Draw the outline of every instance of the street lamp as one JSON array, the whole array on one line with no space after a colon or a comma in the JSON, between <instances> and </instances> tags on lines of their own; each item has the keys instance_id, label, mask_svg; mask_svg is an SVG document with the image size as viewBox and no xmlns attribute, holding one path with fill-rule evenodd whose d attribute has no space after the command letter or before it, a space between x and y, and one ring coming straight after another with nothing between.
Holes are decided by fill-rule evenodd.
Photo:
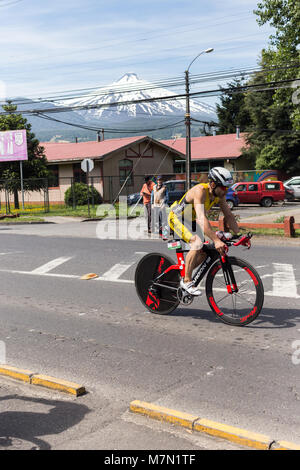
<instances>
[{"instance_id":1,"label":"street lamp","mask_svg":"<svg viewBox=\"0 0 300 470\"><path fill-rule=\"evenodd\" d=\"M191 135L190 124L191 120L190 115L190 99L189 76L189 70L191 66L198 57L203 54L212 52L214 49L209 47L208 49L201 51L191 62L185 72L186 99L186 112L185 116L186 132L186 191L190 189L191 185Z\"/></svg>"}]
</instances>

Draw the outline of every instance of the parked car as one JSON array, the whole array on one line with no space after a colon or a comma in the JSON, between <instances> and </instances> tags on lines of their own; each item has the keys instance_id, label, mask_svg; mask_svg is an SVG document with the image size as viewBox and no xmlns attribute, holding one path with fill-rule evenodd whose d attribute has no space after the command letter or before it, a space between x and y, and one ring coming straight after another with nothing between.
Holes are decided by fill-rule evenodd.
<instances>
[{"instance_id":1,"label":"parked car","mask_svg":"<svg viewBox=\"0 0 300 470\"><path fill-rule=\"evenodd\" d=\"M140 193L138 192L139 193L134 193L127 196L127 204L130 205L136 204L141 197L141 202L142 204L142 199Z\"/></svg>"},{"instance_id":2,"label":"parked car","mask_svg":"<svg viewBox=\"0 0 300 470\"><path fill-rule=\"evenodd\" d=\"M295 176L297 177L293 177L283 183L286 191L286 198L291 200L296 199L300 199L300 176Z\"/></svg>"},{"instance_id":3,"label":"parked car","mask_svg":"<svg viewBox=\"0 0 300 470\"><path fill-rule=\"evenodd\" d=\"M240 182L233 185L234 190L237 191L240 203L256 203L261 205L265 207L271 207L274 202L284 201L285 197L285 189L281 181L263 181L261 182Z\"/></svg>"},{"instance_id":4,"label":"parked car","mask_svg":"<svg viewBox=\"0 0 300 470\"><path fill-rule=\"evenodd\" d=\"M164 183L168 189L169 197L169 205L173 204L176 200L178 200L185 194L186 190L185 191L186 184L185 180L170 180L165 182ZM141 197L139 191L138 193L134 193L127 196L127 201L128 205L132 205L137 203L140 198ZM191 181L191 187L199 183L196 181ZM142 203L142 198L141 201Z\"/></svg>"},{"instance_id":5,"label":"parked car","mask_svg":"<svg viewBox=\"0 0 300 470\"><path fill-rule=\"evenodd\" d=\"M168 190L169 198L169 206L170 206L176 201L180 200L186 192L186 181L184 180L169 180L164 183ZM198 184L199 182L192 180L191 183L191 187L192 187Z\"/></svg>"},{"instance_id":6,"label":"parked car","mask_svg":"<svg viewBox=\"0 0 300 470\"><path fill-rule=\"evenodd\" d=\"M164 183L168 189L169 197L169 206L171 206L176 200L180 200L186 191L186 180L169 180ZM235 190L231 188L229 188L226 195L226 199L230 208L239 204L239 200L237 194ZM132 205L137 203L140 198L140 193L134 193L127 196L127 201L128 205ZM194 186L200 183L193 180L191 182L191 186Z\"/></svg>"},{"instance_id":7,"label":"parked car","mask_svg":"<svg viewBox=\"0 0 300 470\"><path fill-rule=\"evenodd\" d=\"M233 208L238 206L240 201L239 200L237 191L232 187L229 187L226 194L226 201L231 210Z\"/></svg>"}]
</instances>

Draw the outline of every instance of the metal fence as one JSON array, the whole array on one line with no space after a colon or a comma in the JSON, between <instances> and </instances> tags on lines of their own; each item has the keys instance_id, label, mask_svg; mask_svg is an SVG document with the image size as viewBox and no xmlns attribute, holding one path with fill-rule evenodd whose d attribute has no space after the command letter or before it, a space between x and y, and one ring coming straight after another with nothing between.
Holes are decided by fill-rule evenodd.
<instances>
[{"instance_id":1,"label":"metal fence","mask_svg":"<svg viewBox=\"0 0 300 470\"><path fill-rule=\"evenodd\" d=\"M144 183L145 175L129 175L120 177L121 176L112 175L100 177L94 176L90 176L87 181L86 175L83 175L81 180L77 177L57 177L56 180L38 179L23 179L23 185L24 191L20 192L21 184L20 180L0 180L0 204L1 210L10 213L13 209L17 209L19 204L19 209L34 207L39 207L46 212L51 211L51 206L68 204L70 207L75 208L88 202L93 206L97 205L102 202L112 203L117 202L120 196L127 196L135 193L139 193ZM265 170L258 171L252 170L244 171L233 172L233 177L235 182L242 181L260 181L264 179L281 179L280 175L277 171ZM165 181L172 180L185 180L185 173L171 173L162 175ZM192 173L191 177L193 181L207 182L207 173L202 173ZM77 186L81 182L81 189Z\"/></svg>"}]
</instances>

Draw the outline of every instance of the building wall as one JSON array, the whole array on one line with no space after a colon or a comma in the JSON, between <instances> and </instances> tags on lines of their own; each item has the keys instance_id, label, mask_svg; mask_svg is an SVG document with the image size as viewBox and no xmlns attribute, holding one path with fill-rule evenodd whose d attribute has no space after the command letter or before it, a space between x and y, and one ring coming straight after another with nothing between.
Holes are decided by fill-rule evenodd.
<instances>
[{"instance_id":1,"label":"building wall","mask_svg":"<svg viewBox=\"0 0 300 470\"><path fill-rule=\"evenodd\" d=\"M49 199L50 203L63 203L66 190L71 186L73 175L73 163L63 163L59 165L59 187L55 188L49 188ZM94 169L89 173L90 179L90 184L92 184L103 197L103 190L102 167L102 161L94 161Z\"/></svg>"},{"instance_id":2,"label":"building wall","mask_svg":"<svg viewBox=\"0 0 300 470\"><path fill-rule=\"evenodd\" d=\"M59 187L49 187L48 192L49 200L50 204L63 204L66 190L71 186L73 175L73 162L68 163L63 163L59 164ZM94 161L95 166L93 170L90 174L90 184L92 184L103 197L103 180L102 175L103 173L101 161ZM26 205L35 204L44 204L45 195L43 190L41 191L24 192L24 202ZM5 204L5 191L0 191L1 205ZM10 203L14 203L14 198L12 194L9 197ZM20 208L22 203L22 196L20 191L19 196Z\"/></svg>"},{"instance_id":3,"label":"building wall","mask_svg":"<svg viewBox=\"0 0 300 470\"><path fill-rule=\"evenodd\" d=\"M111 156L106 158L103 162L104 201L113 201L118 195L123 185L120 180L119 167L120 161L126 159L131 161L133 165L133 173L132 184L125 185L119 195L126 195L132 193L139 192L144 182L144 175L173 174L173 166L175 154L154 144L151 152L145 141L141 146L137 144L131 146L131 150L136 151L136 155L128 149L127 151L123 149ZM140 159L138 155L143 155Z\"/></svg>"}]
</instances>

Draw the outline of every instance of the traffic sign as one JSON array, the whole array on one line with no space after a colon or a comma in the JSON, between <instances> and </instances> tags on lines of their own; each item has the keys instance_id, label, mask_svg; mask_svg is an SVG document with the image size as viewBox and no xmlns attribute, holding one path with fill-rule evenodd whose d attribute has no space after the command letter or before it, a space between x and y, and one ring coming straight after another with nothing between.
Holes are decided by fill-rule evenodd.
<instances>
[{"instance_id":1,"label":"traffic sign","mask_svg":"<svg viewBox=\"0 0 300 470\"><path fill-rule=\"evenodd\" d=\"M94 161L91 159L87 159L89 158L85 159L81 162L81 167L82 171L87 172L91 172L93 170L94 166Z\"/></svg>"}]
</instances>

